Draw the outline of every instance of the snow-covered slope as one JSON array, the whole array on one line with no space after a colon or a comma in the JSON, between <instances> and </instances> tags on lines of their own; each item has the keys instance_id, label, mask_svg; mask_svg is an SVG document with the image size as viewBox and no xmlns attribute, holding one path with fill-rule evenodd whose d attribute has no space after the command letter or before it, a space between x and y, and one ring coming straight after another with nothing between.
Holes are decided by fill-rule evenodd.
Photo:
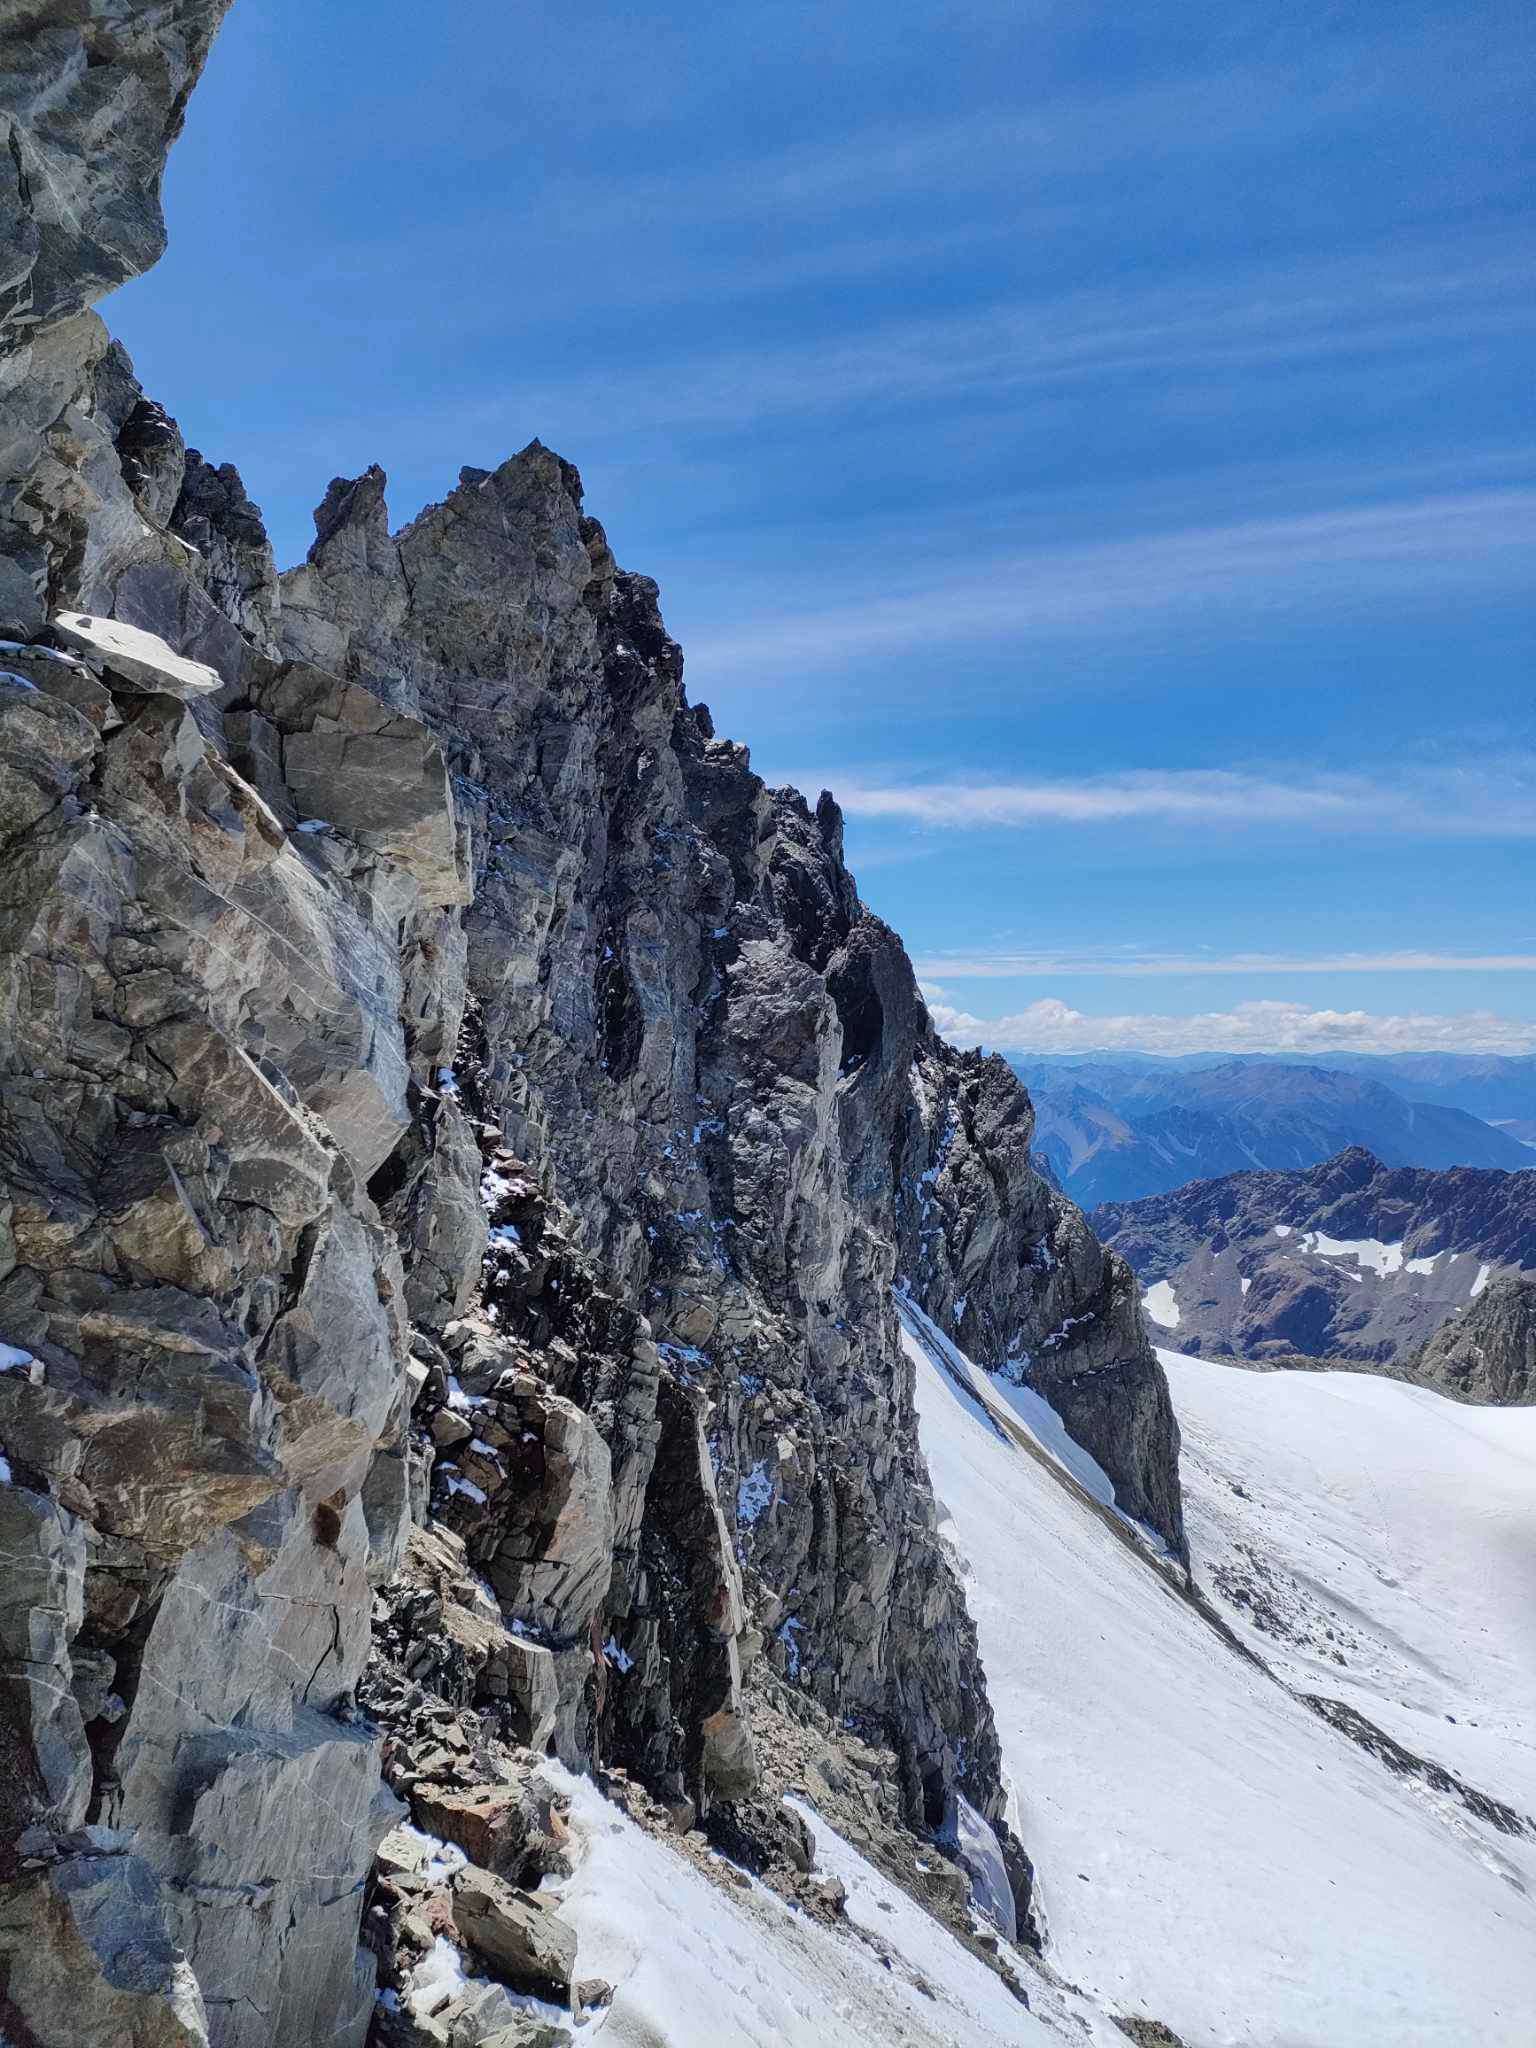
<instances>
[{"instance_id":1,"label":"snow-covered slope","mask_svg":"<svg viewBox=\"0 0 1536 2048\"><path fill-rule=\"evenodd\" d=\"M1126 2037L1080 1999L1031 1979L1032 2010L1025 2010L998 1977L854 1851L808 1807L799 1808L815 1833L818 1867L844 1881L848 1926L834 1929L789 1908L772 1891L738 1873L739 1885L725 1891L606 1802L589 1781L555 1771L569 1799L579 1868L560 1899L560 1913L578 1929L582 1969L605 1977L616 1989L612 2005L595 2013L580 2035L615 2048L939 2048L1064 2048L1126 2048Z\"/></svg>"},{"instance_id":2,"label":"snow-covered slope","mask_svg":"<svg viewBox=\"0 0 1536 2048\"><path fill-rule=\"evenodd\" d=\"M1369 1374L1254 1373L1162 1352L1183 1431L1182 1473L1192 1553L1198 1575L1228 1619L1291 1686L1346 1701L1402 1744L1529 1813L1536 1813L1536 1410L1471 1406Z\"/></svg>"},{"instance_id":3,"label":"snow-covered slope","mask_svg":"<svg viewBox=\"0 0 1536 2048\"><path fill-rule=\"evenodd\" d=\"M942 1364L911 1334L926 1455L968 1570L970 1602L1058 1969L1105 2008L1159 2018L1193 2048L1530 2048L1536 1999L1536 1840L1498 1831L1451 1796L1389 1771L1234 1648L1139 1547L1135 1537L1033 1440L1026 1417L985 1374ZM1329 1585L1333 1614L1352 1606L1363 1638L1381 1646L1352 1682L1326 1683L1298 1647L1286 1678L1353 1704L1408 1747L1450 1763L1482 1790L1523 1807L1532 1728L1519 1722L1531 1623L1515 1611L1530 1578L1536 1507L1529 1418L1518 1411L1470 1412L1394 1382L1328 1376L1268 1375L1165 1359L1187 1436L1197 1577L1244 1541L1262 1550L1273 1514L1275 1552ZM1481 1725L1440 1724L1458 1744L1429 1748L1423 1717L1455 1702ZM1446 1610L1442 1622L1407 1623L1414 1598ZM1238 1530L1221 1490L1251 1518Z\"/></svg>"}]
</instances>

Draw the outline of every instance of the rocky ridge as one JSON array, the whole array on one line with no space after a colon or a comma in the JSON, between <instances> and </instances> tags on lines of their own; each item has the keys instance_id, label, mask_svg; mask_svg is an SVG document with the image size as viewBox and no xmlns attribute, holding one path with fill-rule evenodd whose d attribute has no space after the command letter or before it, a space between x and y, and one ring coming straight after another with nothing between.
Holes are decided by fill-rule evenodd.
<instances>
[{"instance_id":1,"label":"rocky ridge","mask_svg":"<svg viewBox=\"0 0 1536 2048\"><path fill-rule=\"evenodd\" d=\"M1107 1243L1127 1259L1148 1292L1148 1313L1170 1344L1191 1354L1275 1366L1324 1363L1385 1370L1479 1400L1531 1399L1529 1276L1536 1268L1536 1173L1470 1168L1389 1168L1358 1145L1301 1172L1248 1172L1200 1182L1133 1203L1103 1204L1092 1218Z\"/></svg>"},{"instance_id":2,"label":"rocky ridge","mask_svg":"<svg viewBox=\"0 0 1536 2048\"><path fill-rule=\"evenodd\" d=\"M1459 1315L1447 1319L1419 1350L1404 1363L1403 1376L1471 1401L1527 1405L1536 1402L1536 1277L1526 1274L1500 1276Z\"/></svg>"},{"instance_id":3,"label":"rocky ridge","mask_svg":"<svg viewBox=\"0 0 1536 2048\"><path fill-rule=\"evenodd\" d=\"M563 1936L527 1902L561 1832L537 1759L617 1771L670 1827L716 1829L737 1855L803 1880L777 1798L787 1778L861 1783L864 1840L953 1839L960 1799L994 1825L1025 1917L1029 1866L1005 1826L996 1737L963 1597L940 1545L891 1298L898 1284L972 1351L1036 1385L1110 1474L1127 1509L1181 1548L1176 1425L1125 1267L1032 1167L1029 1099L1001 1061L956 1053L933 1033L900 941L857 898L834 801L768 789L688 698L651 582L618 569L570 466L536 443L392 533L379 469L329 487L308 561L281 577L237 471L191 452L88 305L159 252L158 172L223 7L4 8L16 249L0 365L7 421L0 447L0 1476L5 1535L0 2025L20 2042L199 2044L229 2048L529 2038L526 2012L476 1988L417 2011L410 1976L442 1940L481 1959L475 1981L580 1997ZM447 1888L402 1821L459 1850Z\"/></svg>"}]
</instances>

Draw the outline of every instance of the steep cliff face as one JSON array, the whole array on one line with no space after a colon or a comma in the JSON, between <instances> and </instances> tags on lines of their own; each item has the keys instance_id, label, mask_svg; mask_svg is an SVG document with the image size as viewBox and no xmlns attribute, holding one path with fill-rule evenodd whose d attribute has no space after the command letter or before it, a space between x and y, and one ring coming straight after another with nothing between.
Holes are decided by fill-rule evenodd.
<instances>
[{"instance_id":1,"label":"steep cliff face","mask_svg":"<svg viewBox=\"0 0 1536 2048\"><path fill-rule=\"evenodd\" d=\"M581 1212L601 1267L663 1328L692 1343L713 1333L722 1272L802 1328L809 1362L829 1382L845 1379L868 1314L888 1342L886 1246L896 1245L898 1279L987 1358L1029 1374L1073 1420L1136 1511L1177 1542L1172 1420L1139 1328L1129 1276L1032 1168L1029 1098L1001 1060L959 1055L933 1034L899 939L861 904L843 861L841 816L827 792L812 812L795 791L769 791L681 689L681 657L662 627L654 584L616 571L570 467L536 446L490 475L467 472L457 491L390 542L379 471L330 488L309 562L284 578L279 633L294 651L318 654L429 721L487 842L469 923L469 975L499 1067L490 1077L509 1140L531 1157L553 1156L563 1197Z\"/></svg>"},{"instance_id":2,"label":"steep cliff face","mask_svg":"<svg viewBox=\"0 0 1536 2048\"><path fill-rule=\"evenodd\" d=\"M239 473L190 451L85 304L156 253L158 166L221 9L10 10L38 63L11 92L26 199L27 325L10 333L0 491L0 1172L0 1505L13 1572L0 1611L7 1763L0 1820L0 2025L29 2041L172 2043L268 2048L363 2040L377 1960L357 1939L373 1848L403 1808L462 1841L517 1746L625 1763L671 1809L749 1812L761 1776L753 1704L893 1759L896 1819L942 1831L962 1795L1005 1835L996 1737L963 1597L939 1544L891 1290L1048 1395L1136 1513L1180 1546L1176 1428L1125 1269L1031 1168L1029 1102L1002 1062L957 1054L934 1037L899 940L858 901L834 803L767 789L686 695L651 582L618 570L570 467L537 443L391 535L381 471L331 484L308 561L280 579ZM476 1714L474 1743L429 1744L443 1702Z\"/></svg>"}]
</instances>

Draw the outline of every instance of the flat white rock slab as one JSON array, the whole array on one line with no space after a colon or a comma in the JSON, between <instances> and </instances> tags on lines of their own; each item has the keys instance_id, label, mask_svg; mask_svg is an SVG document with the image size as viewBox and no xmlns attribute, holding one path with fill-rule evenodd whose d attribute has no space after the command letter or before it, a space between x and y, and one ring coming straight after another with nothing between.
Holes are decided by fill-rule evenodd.
<instances>
[{"instance_id":1,"label":"flat white rock slab","mask_svg":"<svg viewBox=\"0 0 1536 2048\"><path fill-rule=\"evenodd\" d=\"M213 668L178 655L165 641L150 632L119 621L75 612L61 612L53 616L52 624L59 637L79 653L96 658L130 682L185 698L209 694L222 686L222 679Z\"/></svg>"}]
</instances>

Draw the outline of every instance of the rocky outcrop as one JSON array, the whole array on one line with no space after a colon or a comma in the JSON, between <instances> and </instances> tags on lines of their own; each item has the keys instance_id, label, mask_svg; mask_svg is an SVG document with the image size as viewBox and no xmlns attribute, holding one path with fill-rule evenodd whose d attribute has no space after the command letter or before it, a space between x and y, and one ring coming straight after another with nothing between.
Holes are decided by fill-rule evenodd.
<instances>
[{"instance_id":1,"label":"rocky outcrop","mask_svg":"<svg viewBox=\"0 0 1536 2048\"><path fill-rule=\"evenodd\" d=\"M1471 1401L1518 1405L1536 1404L1536 1277L1507 1276L1492 1283L1460 1316L1447 1320L1427 1343L1404 1364L1404 1376Z\"/></svg>"},{"instance_id":2,"label":"rocky outcrop","mask_svg":"<svg viewBox=\"0 0 1536 2048\"><path fill-rule=\"evenodd\" d=\"M1488 1296L1536 1265L1536 1173L1468 1168L1387 1168L1358 1145L1305 1172L1243 1172L1132 1203L1103 1205L1092 1219L1108 1243L1128 1260L1149 1293L1147 1311L1172 1346L1192 1354L1270 1365L1328 1363L1421 1377L1479 1400L1510 1397L1470 1389L1520 1384L1518 1321L1486 1316ZM1497 1327L1513 1346L1508 1371L1469 1363L1485 1336L1501 1349ZM1462 1348L1457 1332L1482 1331ZM1455 1353L1464 1362L1457 1372L1443 1364Z\"/></svg>"},{"instance_id":3,"label":"rocky outcrop","mask_svg":"<svg viewBox=\"0 0 1536 2048\"><path fill-rule=\"evenodd\" d=\"M934 1035L899 941L857 898L834 801L769 790L686 694L651 582L618 570L571 467L537 443L390 534L381 471L331 484L308 561L280 579L237 471L191 452L85 305L106 282L154 253L157 165L220 10L168 4L28 20L63 86L12 101L53 183L26 186L37 230L0 451L0 973L0 1497L12 1570L0 1617L8 1771L0 1846L0 2029L54 2039L64 1972L79 2038L293 2048L385 2038L477 2042L517 2019L493 1983L411 2005L435 1941L566 1954L494 1887L391 1872L390 1937L357 1944L374 1851L404 1815L507 1885L529 1889L553 1831L527 1753L625 1767L667 1814L750 1817L762 1776L753 1688L890 1764L892 1824L952 1842L959 1799L997 1832L1024 1909L1028 1866L1004 1827L997 1741L963 1597L940 1543L891 1296L900 1285L981 1358L1038 1386L1112 1475L1126 1506L1180 1545L1176 1429L1125 1270L1032 1166L1029 1101L1002 1063L957 1054ZM112 175L125 192L113 237L96 217ZM64 160L107 135L89 172Z\"/></svg>"},{"instance_id":4,"label":"rocky outcrop","mask_svg":"<svg viewBox=\"0 0 1536 2048\"><path fill-rule=\"evenodd\" d=\"M0 183L0 631L35 631L51 608L77 599L98 610L95 584L104 566L149 537L122 485L114 441L139 395L117 373L121 359L89 308L105 291L148 268L163 251L165 235L159 195L164 161L229 0L172 0L127 7L100 0L7 0L0 8L0 122L4 125L6 176Z\"/></svg>"},{"instance_id":5,"label":"rocky outcrop","mask_svg":"<svg viewBox=\"0 0 1536 2048\"><path fill-rule=\"evenodd\" d=\"M378 1503L379 1467L401 1457L406 1330L402 1258L366 1190L366 1178L410 1121L411 1058L398 929L442 918L407 865L350 841L345 879L306 835L289 832L196 721L207 696L183 701L187 665L140 634L119 670L111 645L89 664L19 653L5 709L24 729L32 786L53 798L6 846L4 959L7 1065L1 1133L7 1194L0 1318L13 1366L0 1379L0 1439L18 1498L49 1536L76 1709L40 1711L12 1693L24 1753L39 1759L32 1828L109 1830L151 1869L168 1936L186 1953L220 2040L315 2039L365 2024L371 1987L354 1964L355 1903L335 1879L365 1871L375 1831L379 1739L349 1709L369 1648L367 1577L398 1550L403 1493L391 1522Z\"/></svg>"},{"instance_id":6,"label":"rocky outcrop","mask_svg":"<svg viewBox=\"0 0 1536 2048\"><path fill-rule=\"evenodd\" d=\"M274 616L278 601L276 568L259 509L250 499L233 464L209 465L194 448L185 452L177 496L166 523L169 533L183 543L194 559L197 577L215 605L257 648L274 653ZM125 439L134 435L135 423L131 416L117 436L121 459ZM142 419L138 428L138 446L143 447Z\"/></svg>"},{"instance_id":7,"label":"rocky outcrop","mask_svg":"<svg viewBox=\"0 0 1536 2048\"><path fill-rule=\"evenodd\" d=\"M158 0L158 4L125 8L102 0L8 0L0 14L4 67L0 80L0 117L6 125L9 162L0 213L0 334L8 344L34 329L81 312L111 288L148 269L164 251L165 234L159 194L166 154L181 128L185 107L230 0Z\"/></svg>"},{"instance_id":8,"label":"rocky outcrop","mask_svg":"<svg viewBox=\"0 0 1536 2048\"><path fill-rule=\"evenodd\" d=\"M896 1225L912 1293L926 1312L978 1362L1042 1392L1114 1482L1119 1506L1157 1531L1177 1554L1184 1548L1178 1480L1178 1431L1163 1375L1143 1330L1134 1275L1119 1254L1105 1250L1081 1215L1035 1168L1033 1111L1028 1096L1002 1058L958 1053L931 1035L913 1070L915 1106L922 1139L900 1180Z\"/></svg>"}]
</instances>

